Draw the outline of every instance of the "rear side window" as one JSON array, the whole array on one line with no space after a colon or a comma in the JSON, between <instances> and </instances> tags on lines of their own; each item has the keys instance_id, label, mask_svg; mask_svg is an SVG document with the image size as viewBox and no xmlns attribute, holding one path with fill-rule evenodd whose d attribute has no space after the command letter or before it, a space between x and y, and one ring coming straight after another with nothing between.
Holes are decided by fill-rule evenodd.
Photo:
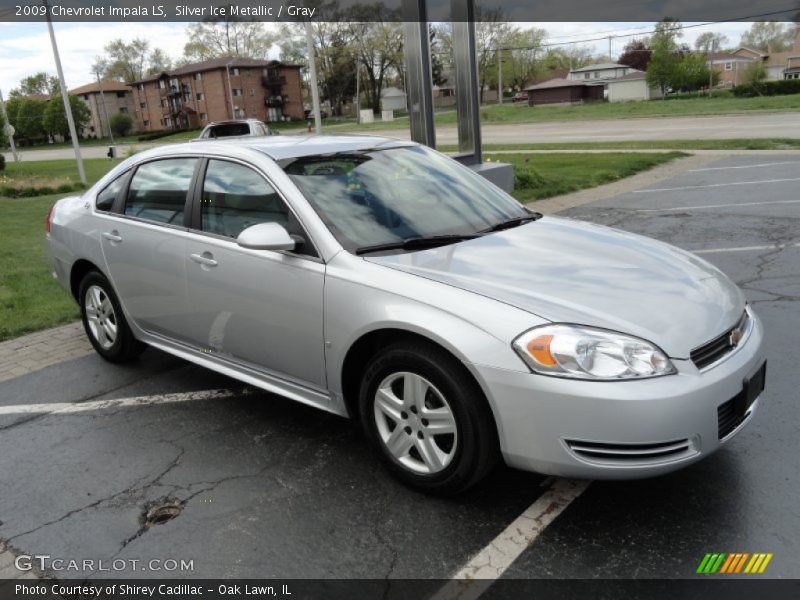
<instances>
[{"instance_id":1,"label":"rear side window","mask_svg":"<svg viewBox=\"0 0 800 600\"><path fill-rule=\"evenodd\" d=\"M116 198L118 195L122 186L125 176L123 175L113 181L96 196L96 209L102 211L110 211Z\"/></svg>"},{"instance_id":2,"label":"rear side window","mask_svg":"<svg viewBox=\"0 0 800 600\"><path fill-rule=\"evenodd\" d=\"M238 136L248 136L250 133L250 128L249 123L228 123L214 126L210 129L208 138L216 138Z\"/></svg>"},{"instance_id":3,"label":"rear side window","mask_svg":"<svg viewBox=\"0 0 800 600\"><path fill-rule=\"evenodd\" d=\"M246 228L259 223L276 222L287 228L289 220L289 210L274 189L261 175L249 168L235 163L217 160L209 160L203 187L201 210L202 230L208 232L228 237L235 238Z\"/></svg>"},{"instance_id":4,"label":"rear side window","mask_svg":"<svg viewBox=\"0 0 800 600\"><path fill-rule=\"evenodd\" d=\"M131 180L125 205L125 215L167 224L182 225L186 200L198 158L182 158L155 161L144 164L139 167Z\"/></svg>"}]
</instances>

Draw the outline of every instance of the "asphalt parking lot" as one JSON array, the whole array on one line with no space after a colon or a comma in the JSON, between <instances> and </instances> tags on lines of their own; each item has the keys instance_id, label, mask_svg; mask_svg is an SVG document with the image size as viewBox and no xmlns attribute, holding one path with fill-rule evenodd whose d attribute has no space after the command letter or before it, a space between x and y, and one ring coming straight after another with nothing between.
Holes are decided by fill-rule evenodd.
<instances>
[{"instance_id":1,"label":"asphalt parking lot","mask_svg":"<svg viewBox=\"0 0 800 600\"><path fill-rule=\"evenodd\" d=\"M58 575L64 577L448 578L475 565L476 556L502 552L510 524L560 482L502 468L480 487L457 499L435 499L412 492L388 477L366 445L356 424L250 388L149 349L136 366L114 367L91 354L0 383L0 538L13 552L82 560L192 559L194 571L142 573L135 566L109 573L89 569ZM501 556L493 578L691 578L706 552L766 552L775 554L764 577L800 578L800 503L798 416L800 313L800 156L731 156L641 190L568 210L565 215L652 236L698 253L735 279L764 321L768 338L769 376L758 414L747 428L715 455L680 472L641 482L594 482L578 488L555 520L538 532L529 548ZM147 527L141 516L152 507L166 507L170 521Z\"/></svg>"}]
</instances>

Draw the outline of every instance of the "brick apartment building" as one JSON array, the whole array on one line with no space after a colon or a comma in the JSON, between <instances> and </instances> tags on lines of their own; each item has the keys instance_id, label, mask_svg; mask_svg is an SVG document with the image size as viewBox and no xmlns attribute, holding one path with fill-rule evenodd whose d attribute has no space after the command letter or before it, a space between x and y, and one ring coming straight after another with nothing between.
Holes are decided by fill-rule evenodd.
<instances>
[{"instance_id":1,"label":"brick apartment building","mask_svg":"<svg viewBox=\"0 0 800 600\"><path fill-rule=\"evenodd\" d=\"M132 131L137 131L137 120L135 116L135 103L131 87L126 84L115 81L105 81L101 83L95 82L70 90L69 93L76 96L85 102L90 110L91 118L88 124L80 133L81 137L90 138L109 137L109 119L115 114L120 113L129 114L133 120Z\"/></svg>"},{"instance_id":2,"label":"brick apartment building","mask_svg":"<svg viewBox=\"0 0 800 600\"><path fill-rule=\"evenodd\" d=\"M300 73L300 66L255 59L226 57L188 65L132 82L137 124L140 131L153 131L202 127L212 122L235 118L254 118L267 122L304 118Z\"/></svg>"}]
</instances>

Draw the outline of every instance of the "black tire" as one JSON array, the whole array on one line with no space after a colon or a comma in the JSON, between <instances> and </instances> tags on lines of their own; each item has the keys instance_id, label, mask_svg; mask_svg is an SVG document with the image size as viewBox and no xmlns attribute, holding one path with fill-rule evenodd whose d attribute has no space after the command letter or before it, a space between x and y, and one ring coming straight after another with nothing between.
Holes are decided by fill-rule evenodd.
<instances>
[{"instance_id":1,"label":"black tire","mask_svg":"<svg viewBox=\"0 0 800 600\"><path fill-rule=\"evenodd\" d=\"M100 272L93 271L86 274L82 280L79 287L78 300L84 329L89 340L98 354L107 361L114 363L123 363L133 361L142 353L146 345L135 339L126 321L118 299L110 283ZM111 345L104 345L93 331L87 315L87 294L94 288L99 288L111 304L114 313L108 317L116 326L116 335ZM105 344L110 344L108 339Z\"/></svg>"},{"instance_id":2,"label":"black tire","mask_svg":"<svg viewBox=\"0 0 800 600\"><path fill-rule=\"evenodd\" d=\"M435 345L419 341L408 341L389 345L373 357L362 376L359 398L359 407L362 426L368 438L378 451L386 467L401 481L423 492L443 496L451 496L462 492L473 486L489 474L499 461L499 446L495 421L485 396L464 365L454 357ZM404 465L390 452L381 435L375 414L376 394L381 383L391 380L394 374L403 372L420 376L432 384L444 398L455 421L458 440L449 463L441 471L433 473L419 473ZM413 455L413 447L407 454Z\"/></svg>"}]
</instances>

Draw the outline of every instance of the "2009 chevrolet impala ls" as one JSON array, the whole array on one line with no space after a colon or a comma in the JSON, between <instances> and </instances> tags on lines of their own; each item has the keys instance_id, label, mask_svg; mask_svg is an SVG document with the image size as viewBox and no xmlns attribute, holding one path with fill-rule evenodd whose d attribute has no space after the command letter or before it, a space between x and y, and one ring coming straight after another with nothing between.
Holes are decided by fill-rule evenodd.
<instances>
[{"instance_id":1,"label":"2009 chevrolet impala ls","mask_svg":"<svg viewBox=\"0 0 800 600\"><path fill-rule=\"evenodd\" d=\"M752 417L764 384L763 327L737 287L719 270L690 253L650 239L599 226L534 213L466 167L430 149L407 142L368 136L275 137L164 146L127 159L80 197L58 200L46 220L54 276L78 301L89 341L103 358L116 362L134 359L147 344L248 383L331 412L357 418L390 470L405 482L434 493L456 493L478 482L501 459L513 467L556 475L592 478L647 477L681 468L718 449Z\"/></svg>"}]
</instances>

